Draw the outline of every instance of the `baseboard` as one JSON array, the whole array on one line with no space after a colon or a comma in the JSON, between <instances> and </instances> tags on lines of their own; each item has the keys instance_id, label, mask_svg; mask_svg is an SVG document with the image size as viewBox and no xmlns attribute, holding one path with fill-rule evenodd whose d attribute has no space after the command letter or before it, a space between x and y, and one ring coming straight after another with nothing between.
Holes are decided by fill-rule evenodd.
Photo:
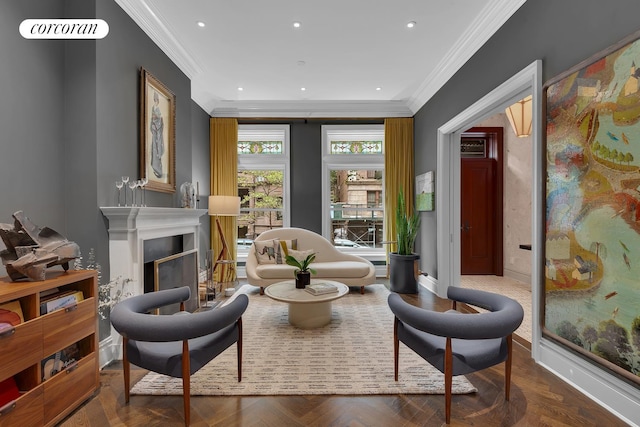
<instances>
[{"instance_id":1,"label":"baseboard","mask_svg":"<svg viewBox=\"0 0 640 427\"><path fill-rule=\"evenodd\" d=\"M111 336L99 342L99 365L101 369L108 365L114 360L115 360L114 356L113 347L112 337Z\"/></svg>"},{"instance_id":2,"label":"baseboard","mask_svg":"<svg viewBox=\"0 0 640 427\"><path fill-rule=\"evenodd\" d=\"M437 279L431 276L419 275L418 278L418 284L437 295L440 296L438 292L439 289Z\"/></svg>"},{"instance_id":3,"label":"baseboard","mask_svg":"<svg viewBox=\"0 0 640 427\"><path fill-rule=\"evenodd\" d=\"M531 277L530 273L529 275L512 270L507 269L505 268L503 272L504 276L508 277L523 283L526 284L531 285Z\"/></svg>"}]
</instances>

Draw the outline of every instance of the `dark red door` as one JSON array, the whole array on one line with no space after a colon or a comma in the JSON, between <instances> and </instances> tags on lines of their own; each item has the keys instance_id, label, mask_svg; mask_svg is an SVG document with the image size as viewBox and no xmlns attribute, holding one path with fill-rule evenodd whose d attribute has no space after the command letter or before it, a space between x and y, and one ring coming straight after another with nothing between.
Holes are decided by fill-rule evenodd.
<instances>
[{"instance_id":1,"label":"dark red door","mask_svg":"<svg viewBox=\"0 0 640 427\"><path fill-rule=\"evenodd\" d=\"M496 260L496 229L495 204L496 196L496 160L489 158L462 158L461 179L461 274L495 274Z\"/></svg>"}]
</instances>

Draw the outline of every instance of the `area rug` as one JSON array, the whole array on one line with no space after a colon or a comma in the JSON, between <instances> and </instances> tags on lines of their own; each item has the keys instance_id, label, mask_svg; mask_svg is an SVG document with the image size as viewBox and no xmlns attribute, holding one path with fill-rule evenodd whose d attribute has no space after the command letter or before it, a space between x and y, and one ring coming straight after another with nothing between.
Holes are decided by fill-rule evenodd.
<instances>
[{"instance_id":1,"label":"area rug","mask_svg":"<svg viewBox=\"0 0 640 427\"><path fill-rule=\"evenodd\" d=\"M442 374L401 343L399 381L394 381L393 350L393 316L387 304L388 289L383 285L366 286L364 295L354 289L348 294L332 303L332 323L322 328L306 330L289 325L287 304L275 301L264 295L259 295L257 288L245 284L237 293L248 293L249 306L243 317L243 374L241 382L237 382L236 345L231 347L191 377L191 395L309 395L444 394L444 378ZM131 390L131 394L160 395L182 395L182 380L149 372ZM453 379L453 394L476 393L475 387L462 375Z\"/></svg>"}]
</instances>

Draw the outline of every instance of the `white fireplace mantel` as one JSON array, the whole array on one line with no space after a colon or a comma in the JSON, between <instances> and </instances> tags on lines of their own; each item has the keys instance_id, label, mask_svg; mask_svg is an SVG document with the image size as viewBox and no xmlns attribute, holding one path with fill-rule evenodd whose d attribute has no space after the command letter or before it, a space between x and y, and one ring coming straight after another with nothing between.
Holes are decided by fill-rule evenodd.
<instances>
[{"instance_id":1,"label":"white fireplace mantel","mask_svg":"<svg viewBox=\"0 0 640 427\"><path fill-rule=\"evenodd\" d=\"M134 295L143 293L144 267L143 248L145 240L182 235L184 250L198 249L200 217L207 213L207 209L170 208L158 207L101 207L102 214L109 220L109 257L110 279L121 278L130 280L131 291Z\"/></svg>"},{"instance_id":2,"label":"white fireplace mantel","mask_svg":"<svg viewBox=\"0 0 640 427\"><path fill-rule=\"evenodd\" d=\"M99 207L103 214L108 219L109 247L109 268L110 274L109 281L119 278L128 280L127 291L135 295L144 294L144 242L151 239L175 236L183 236L183 250L198 249L200 221L200 217L209 211L205 209L173 208L153 207ZM121 358L121 339L118 333L112 329L111 336L100 343L100 363L102 367L113 360Z\"/></svg>"}]
</instances>

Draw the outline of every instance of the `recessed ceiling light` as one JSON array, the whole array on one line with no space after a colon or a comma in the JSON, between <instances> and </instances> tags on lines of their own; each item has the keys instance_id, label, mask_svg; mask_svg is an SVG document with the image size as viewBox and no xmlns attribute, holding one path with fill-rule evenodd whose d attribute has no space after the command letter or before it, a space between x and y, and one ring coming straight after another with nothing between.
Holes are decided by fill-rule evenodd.
<instances>
[{"instance_id":1,"label":"recessed ceiling light","mask_svg":"<svg viewBox=\"0 0 640 427\"><path fill-rule=\"evenodd\" d=\"M306 89L307 88L303 87L302 86L301 91L306 91Z\"/></svg>"},{"instance_id":2,"label":"recessed ceiling light","mask_svg":"<svg viewBox=\"0 0 640 427\"><path fill-rule=\"evenodd\" d=\"M301 23L297 21L293 22L293 27L295 28L299 28L301 27Z\"/></svg>"},{"instance_id":3,"label":"recessed ceiling light","mask_svg":"<svg viewBox=\"0 0 640 427\"><path fill-rule=\"evenodd\" d=\"M197 21L197 23L198 27L203 28L207 25L205 23L201 21Z\"/></svg>"},{"instance_id":4,"label":"recessed ceiling light","mask_svg":"<svg viewBox=\"0 0 640 427\"><path fill-rule=\"evenodd\" d=\"M238 87L237 90L239 91L243 91L243 87Z\"/></svg>"},{"instance_id":5,"label":"recessed ceiling light","mask_svg":"<svg viewBox=\"0 0 640 427\"><path fill-rule=\"evenodd\" d=\"M376 87L376 91L381 91L381 87Z\"/></svg>"},{"instance_id":6,"label":"recessed ceiling light","mask_svg":"<svg viewBox=\"0 0 640 427\"><path fill-rule=\"evenodd\" d=\"M416 24L416 22L415 21L411 21L406 24L407 28L414 28Z\"/></svg>"}]
</instances>

